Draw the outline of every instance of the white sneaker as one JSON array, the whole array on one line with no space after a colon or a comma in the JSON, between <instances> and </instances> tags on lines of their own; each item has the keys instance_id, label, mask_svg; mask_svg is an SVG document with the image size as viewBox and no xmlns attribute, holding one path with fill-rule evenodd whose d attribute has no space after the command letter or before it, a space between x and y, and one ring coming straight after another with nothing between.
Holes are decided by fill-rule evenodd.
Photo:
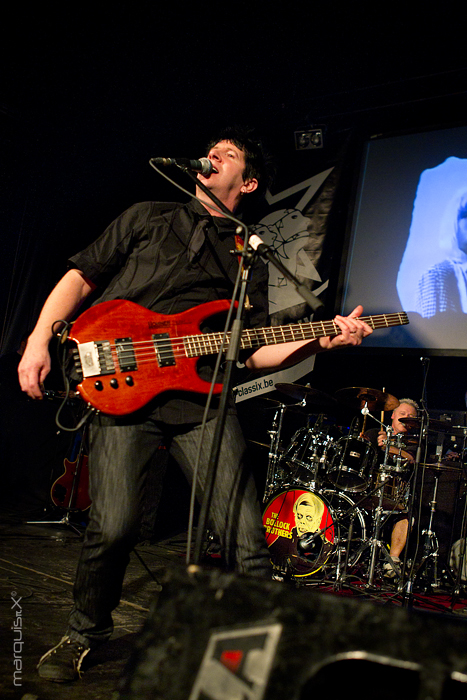
<instances>
[{"instance_id":1,"label":"white sneaker","mask_svg":"<svg viewBox=\"0 0 467 700\"><path fill-rule=\"evenodd\" d=\"M391 559L393 563L393 567L387 560L383 566L383 574L384 578L389 579L399 578L401 574L401 561L399 557L391 555Z\"/></svg>"}]
</instances>

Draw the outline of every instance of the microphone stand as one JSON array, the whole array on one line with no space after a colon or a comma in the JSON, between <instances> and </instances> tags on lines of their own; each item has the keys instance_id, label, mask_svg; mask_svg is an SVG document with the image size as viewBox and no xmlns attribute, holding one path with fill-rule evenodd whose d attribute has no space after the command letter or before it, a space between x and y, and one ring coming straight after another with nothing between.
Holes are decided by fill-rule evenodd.
<instances>
[{"instance_id":1,"label":"microphone stand","mask_svg":"<svg viewBox=\"0 0 467 700\"><path fill-rule=\"evenodd\" d=\"M199 516L193 555L193 564L199 564L201 557L203 541L212 498L215 478L220 452L221 440L225 425L228 399L232 385L232 371L238 357L243 326L244 303L247 289L249 272L253 259L253 254L248 244L249 230L247 226L236 218L232 213L196 176L187 166L179 166L213 202L225 216L242 227L245 232L244 248L242 252L243 270L238 304L227 349L223 387L219 403L216 426L207 470L205 487ZM320 303L314 305L316 309L323 303L319 300L308 290L307 298L303 293L302 286L287 269L282 266L271 253L270 261L282 272L286 270L287 276L295 285L297 290L308 303L312 300L310 295Z\"/></svg>"}]
</instances>

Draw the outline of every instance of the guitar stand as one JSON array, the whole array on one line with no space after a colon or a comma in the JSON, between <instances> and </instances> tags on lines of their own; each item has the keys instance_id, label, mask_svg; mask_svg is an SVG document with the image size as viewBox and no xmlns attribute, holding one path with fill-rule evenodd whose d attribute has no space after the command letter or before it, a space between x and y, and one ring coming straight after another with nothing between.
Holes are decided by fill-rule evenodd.
<instances>
[{"instance_id":1,"label":"guitar stand","mask_svg":"<svg viewBox=\"0 0 467 700\"><path fill-rule=\"evenodd\" d=\"M59 525L70 528L72 530L80 537L83 533L84 527L79 528L78 526L70 521L70 516L72 512L80 512L80 509L71 507L74 498L78 488L78 483L81 476L81 470L79 466L83 457L87 425L85 426L82 433L80 441L79 448L76 460L76 468L73 475L72 485L69 493L67 505L62 508L66 511L60 520L49 520L27 521L27 524L37 524L44 525L48 524L53 525Z\"/></svg>"},{"instance_id":2,"label":"guitar stand","mask_svg":"<svg viewBox=\"0 0 467 700\"><path fill-rule=\"evenodd\" d=\"M70 516L71 512L75 512L77 511L68 510L60 520L45 520L31 521L27 521L27 524L35 524L44 525L48 524L57 525L62 525L71 529L79 536L83 535L82 534L82 528L80 531L79 527L70 521Z\"/></svg>"}]
</instances>

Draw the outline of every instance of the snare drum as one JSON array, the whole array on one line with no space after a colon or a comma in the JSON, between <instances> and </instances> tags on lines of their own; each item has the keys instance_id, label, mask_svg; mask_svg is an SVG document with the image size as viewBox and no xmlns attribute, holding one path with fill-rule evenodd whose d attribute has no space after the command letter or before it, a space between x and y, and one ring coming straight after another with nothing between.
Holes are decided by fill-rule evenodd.
<instances>
[{"instance_id":1,"label":"snare drum","mask_svg":"<svg viewBox=\"0 0 467 700\"><path fill-rule=\"evenodd\" d=\"M328 471L328 478L330 482L340 489L351 492L357 492L364 491L367 487L371 479L374 464L376 460L376 450L368 440L360 437L346 436L337 441L336 451Z\"/></svg>"},{"instance_id":2,"label":"snare drum","mask_svg":"<svg viewBox=\"0 0 467 700\"><path fill-rule=\"evenodd\" d=\"M361 503L362 507L372 510L378 506L379 502L378 489L384 487L382 502L382 507L384 511L402 512L407 510L410 491L409 479L399 474L392 474L388 471L385 472L385 476L382 476L384 472L379 470L374 473L369 494Z\"/></svg>"},{"instance_id":3,"label":"snare drum","mask_svg":"<svg viewBox=\"0 0 467 700\"><path fill-rule=\"evenodd\" d=\"M338 549L345 550L351 522L353 518L353 535L350 547L356 550L366 535L364 515L347 495L331 490L326 490L321 493L309 489L285 487L271 498L264 511L263 522L266 532L266 538L274 569L282 573L288 573L296 579L311 576L327 566L331 566L336 562Z\"/></svg>"}]
</instances>

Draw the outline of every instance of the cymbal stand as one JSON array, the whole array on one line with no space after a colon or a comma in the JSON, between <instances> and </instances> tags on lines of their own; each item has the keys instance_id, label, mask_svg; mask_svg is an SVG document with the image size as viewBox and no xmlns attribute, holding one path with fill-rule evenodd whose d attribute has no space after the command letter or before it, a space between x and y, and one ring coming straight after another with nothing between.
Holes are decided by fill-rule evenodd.
<instances>
[{"instance_id":1,"label":"cymbal stand","mask_svg":"<svg viewBox=\"0 0 467 700\"><path fill-rule=\"evenodd\" d=\"M341 564L342 552L339 546L338 557L336 569L336 574L335 590L341 590L346 580L350 561L350 549L353 537L354 521L357 514L356 506L354 505L350 511L350 523L347 535L347 542L345 550L344 562L341 571Z\"/></svg>"},{"instance_id":2,"label":"cymbal stand","mask_svg":"<svg viewBox=\"0 0 467 700\"><path fill-rule=\"evenodd\" d=\"M467 491L464 495L464 508L460 536L459 540L460 542L459 558L455 583L452 596L451 609L453 609L456 601L461 595L462 583L465 578L463 580L463 575L465 568L466 549L467 527ZM461 455L461 462L464 475L464 480L467 481L467 469L466 465L467 451L467 428L463 428L463 443Z\"/></svg>"},{"instance_id":3,"label":"cymbal stand","mask_svg":"<svg viewBox=\"0 0 467 700\"><path fill-rule=\"evenodd\" d=\"M438 486L439 482L439 476L435 473L434 480L434 484L432 500L430 502L430 514L428 528L422 531L422 538L424 536L422 560L416 573L415 578L424 573L427 586L437 588L441 585L438 575L438 556L439 550L438 541L435 532L432 530L434 515L436 511ZM429 562L431 564L429 572L427 570Z\"/></svg>"},{"instance_id":4,"label":"cymbal stand","mask_svg":"<svg viewBox=\"0 0 467 700\"><path fill-rule=\"evenodd\" d=\"M371 553L367 587L371 587L373 585L376 563L377 554L381 552L391 566L395 570L393 562L383 542L381 542L380 537L382 525L383 504L384 492L386 483L390 476L390 473L385 471L385 467L383 465L383 471L380 472L380 481L381 485L379 489L379 500L377 508L375 509L374 520L373 537L370 544Z\"/></svg>"},{"instance_id":5,"label":"cymbal stand","mask_svg":"<svg viewBox=\"0 0 467 700\"><path fill-rule=\"evenodd\" d=\"M282 469L280 473L278 468L279 456L279 448L283 419L286 408L286 404L280 404L274 416L271 430L267 431L270 437L270 445L264 497L264 503L268 500L276 488L280 486L284 479Z\"/></svg>"},{"instance_id":6,"label":"cymbal stand","mask_svg":"<svg viewBox=\"0 0 467 700\"><path fill-rule=\"evenodd\" d=\"M369 548L370 552L370 562L368 572L368 578L367 587L373 586L377 557L378 553L381 553L388 563L395 569L394 564L385 546L380 539L383 522L382 516L385 485L390 476L390 472L387 467L389 454L390 442L390 436L392 433L392 426L386 426L385 430L388 436L386 444L384 459L379 471L380 475L379 486L376 491L378 495L378 504L373 515L373 537L363 544L355 554L352 561L356 562L362 553Z\"/></svg>"}]
</instances>

